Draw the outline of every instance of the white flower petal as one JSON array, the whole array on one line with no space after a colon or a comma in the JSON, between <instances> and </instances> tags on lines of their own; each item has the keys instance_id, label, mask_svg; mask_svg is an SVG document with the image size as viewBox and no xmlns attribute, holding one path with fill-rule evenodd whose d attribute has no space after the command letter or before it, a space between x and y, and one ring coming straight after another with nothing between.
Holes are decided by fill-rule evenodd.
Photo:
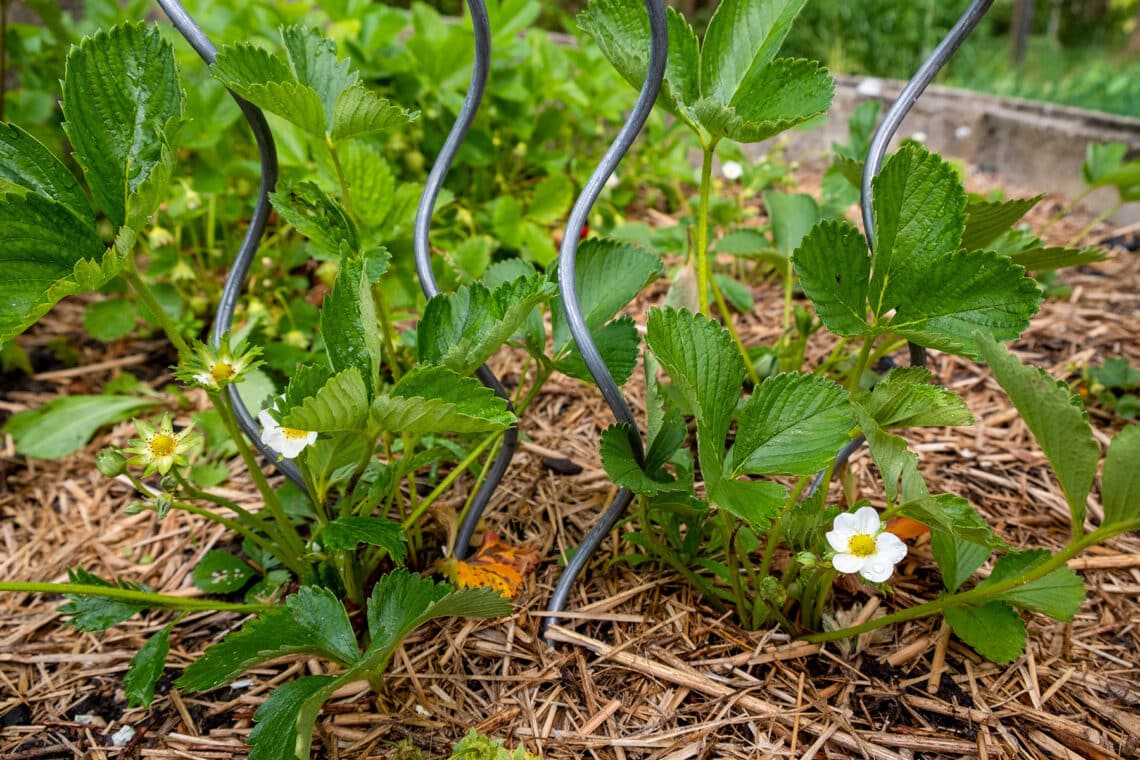
<instances>
[{"instance_id":1,"label":"white flower petal","mask_svg":"<svg viewBox=\"0 0 1140 760\"><path fill-rule=\"evenodd\" d=\"M734 181L741 177L743 173L743 168L740 163L733 161L727 161L722 164L722 174L727 180Z\"/></svg>"},{"instance_id":2,"label":"white flower petal","mask_svg":"<svg viewBox=\"0 0 1140 760\"><path fill-rule=\"evenodd\" d=\"M865 506L855 512L854 517L857 524L857 529L853 532L866 534L874 536L881 530L881 522L877 512L873 507Z\"/></svg>"},{"instance_id":3,"label":"white flower petal","mask_svg":"<svg viewBox=\"0 0 1140 760\"><path fill-rule=\"evenodd\" d=\"M848 553L838 553L832 559L832 565L835 570L842 573L849 573L861 572L864 567L867 560Z\"/></svg>"},{"instance_id":4,"label":"white flower petal","mask_svg":"<svg viewBox=\"0 0 1140 760\"><path fill-rule=\"evenodd\" d=\"M907 546L900 538L892 533L884 532L876 537L876 557L880 557L894 564L898 563L904 559L907 553Z\"/></svg>"},{"instance_id":5,"label":"white flower petal","mask_svg":"<svg viewBox=\"0 0 1140 760\"><path fill-rule=\"evenodd\" d=\"M841 530L838 529L827 532L826 539L833 550L837 552L844 552L848 551L851 534Z\"/></svg>"},{"instance_id":6,"label":"white flower petal","mask_svg":"<svg viewBox=\"0 0 1140 760\"><path fill-rule=\"evenodd\" d=\"M837 516L834 521L833 526L834 530L841 533L848 538L853 535L864 531L860 530L858 520L856 514L844 513Z\"/></svg>"},{"instance_id":7,"label":"white flower petal","mask_svg":"<svg viewBox=\"0 0 1140 760\"><path fill-rule=\"evenodd\" d=\"M878 555L873 555L870 557L866 558L860 571L860 575L867 580L873 582L884 582L890 578L893 573L894 567L894 563Z\"/></svg>"}]
</instances>

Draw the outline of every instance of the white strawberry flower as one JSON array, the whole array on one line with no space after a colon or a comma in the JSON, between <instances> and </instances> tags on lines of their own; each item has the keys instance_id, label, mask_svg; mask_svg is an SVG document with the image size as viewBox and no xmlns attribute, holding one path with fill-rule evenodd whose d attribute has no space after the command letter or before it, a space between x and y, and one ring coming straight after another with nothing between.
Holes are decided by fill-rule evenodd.
<instances>
[{"instance_id":1,"label":"white strawberry flower","mask_svg":"<svg viewBox=\"0 0 1140 760\"><path fill-rule=\"evenodd\" d=\"M887 581L893 573L895 566L906 556L907 547L895 534L883 531L879 515L873 507L865 506L853 513L840 514L835 519L832 530L826 534L827 541L836 553L831 560L834 569L842 573L858 573L866 580L878 583Z\"/></svg>"},{"instance_id":2,"label":"white strawberry flower","mask_svg":"<svg viewBox=\"0 0 1140 760\"><path fill-rule=\"evenodd\" d=\"M741 178L743 171L743 167L739 162L733 161L724 161L721 167L722 176L729 181L735 181Z\"/></svg>"},{"instance_id":3,"label":"white strawberry flower","mask_svg":"<svg viewBox=\"0 0 1140 760\"><path fill-rule=\"evenodd\" d=\"M260 436L263 443L278 452L283 457L287 459L294 459L309 445L316 441L318 436L317 432L284 427L274 419L269 410L263 410L257 415L262 428Z\"/></svg>"}]
</instances>

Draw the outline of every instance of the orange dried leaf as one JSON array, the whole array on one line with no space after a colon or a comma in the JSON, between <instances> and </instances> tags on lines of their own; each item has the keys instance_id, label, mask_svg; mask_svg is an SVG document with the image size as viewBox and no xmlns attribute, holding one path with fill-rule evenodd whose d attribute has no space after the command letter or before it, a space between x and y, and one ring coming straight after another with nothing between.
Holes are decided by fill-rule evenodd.
<instances>
[{"instance_id":1,"label":"orange dried leaf","mask_svg":"<svg viewBox=\"0 0 1140 760\"><path fill-rule=\"evenodd\" d=\"M533 570L538 558L537 548L531 545L512 546L504 542L494 532L487 532L479 549L467 560L459 560L453 557L441 562L441 571L459 588L490 587L508 599L514 597L522 586L525 575Z\"/></svg>"},{"instance_id":2,"label":"orange dried leaf","mask_svg":"<svg viewBox=\"0 0 1140 760\"><path fill-rule=\"evenodd\" d=\"M906 517L897 517L889 522L886 528L887 531L904 540L917 537L926 533L930 530L929 526Z\"/></svg>"}]
</instances>

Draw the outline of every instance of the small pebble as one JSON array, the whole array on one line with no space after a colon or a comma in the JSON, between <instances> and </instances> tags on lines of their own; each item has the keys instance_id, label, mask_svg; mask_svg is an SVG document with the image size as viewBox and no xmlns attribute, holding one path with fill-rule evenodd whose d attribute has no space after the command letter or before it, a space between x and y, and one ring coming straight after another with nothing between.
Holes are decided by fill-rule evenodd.
<instances>
[{"instance_id":1,"label":"small pebble","mask_svg":"<svg viewBox=\"0 0 1140 760\"><path fill-rule=\"evenodd\" d=\"M91 714L79 714L74 716L74 721L81 725L89 725L93 723L95 719L95 716Z\"/></svg>"},{"instance_id":2,"label":"small pebble","mask_svg":"<svg viewBox=\"0 0 1140 760\"><path fill-rule=\"evenodd\" d=\"M132 726L124 725L110 737L113 746L120 747L127 745L134 737L136 732Z\"/></svg>"},{"instance_id":3,"label":"small pebble","mask_svg":"<svg viewBox=\"0 0 1140 760\"><path fill-rule=\"evenodd\" d=\"M248 688L253 685L253 681L250 679L240 679L231 683L230 688L234 690L239 690Z\"/></svg>"}]
</instances>

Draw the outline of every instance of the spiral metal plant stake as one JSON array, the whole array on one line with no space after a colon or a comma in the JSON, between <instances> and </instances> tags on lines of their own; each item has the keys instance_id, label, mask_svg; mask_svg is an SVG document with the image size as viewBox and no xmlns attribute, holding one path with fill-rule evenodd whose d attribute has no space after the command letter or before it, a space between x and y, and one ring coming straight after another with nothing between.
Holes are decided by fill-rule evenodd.
<instances>
[{"instance_id":1,"label":"spiral metal plant stake","mask_svg":"<svg viewBox=\"0 0 1140 760\"><path fill-rule=\"evenodd\" d=\"M278 176L278 165L274 140L262 111L232 92L233 98L241 110L254 136L260 157L261 175L257 198L249 226L226 278L211 332L210 343L216 347L220 346L223 337L232 329L236 305L243 289L250 266L257 252L266 227L270 211L269 194L275 187ZM236 385L230 385L225 388L241 429L262 454L282 473L303 490L307 490L302 473L295 463L280 457L279 453L262 443L258 423L239 395ZM212 65L216 58L216 48L178 0L157 0L158 4L178 31L207 65Z\"/></svg>"},{"instance_id":2,"label":"spiral metal plant stake","mask_svg":"<svg viewBox=\"0 0 1140 760\"><path fill-rule=\"evenodd\" d=\"M440 293L431 265L430 230L434 207L448 171L480 106L490 69L491 43L488 14L483 0L467 0L474 30L475 48L474 64L469 88L455 123L430 172L418 206L413 238L416 268L424 295L429 299ZM453 553L459 559L466 558L470 542L479 520L510 464L517 447L518 427L517 423L505 431L499 452L463 518L457 532ZM487 365L482 365L475 373L482 383L507 402L508 408L514 411L509 395L497 377Z\"/></svg>"},{"instance_id":3,"label":"spiral metal plant stake","mask_svg":"<svg viewBox=\"0 0 1140 760\"><path fill-rule=\"evenodd\" d=\"M646 78L630 117L584 187L571 212L561 246L559 262L559 286L568 328L592 376L619 424L629 425L631 448L640 465L644 456L642 439L628 404L598 350L581 312L576 283L576 259L579 240L591 209L605 185L647 120L662 84L667 58L667 32L664 0L646 0L650 30L650 50ZM621 489L582 542L559 578L548 607L549 612L556 613L564 610L572 586L591 556L627 509L633 495L628 489ZM560 622L556 616L544 619L543 630Z\"/></svg>"},{"instance_id":4,"label":"spiral metal plant stake","mask_svg":"<svg viewBox=\"0 0 1140 760\"><path fill-rule=\"evenodd\" d=\"M905 87L887 111L872 138L864 165L861 186L861 213L868 245L873 249L874 243L873 181L881 169L889 143L923 92L977 26L993 4L994 0L973 0L967 9ZM863 435L859 435L843 447L837 455L833 470L845 464L866 440ZM908 341L911 366L925 366L927 361L926 348ZM824 479L824 473L818 473L807 492L809 497L817 491Z\"/></svg>"}]
</instances>

